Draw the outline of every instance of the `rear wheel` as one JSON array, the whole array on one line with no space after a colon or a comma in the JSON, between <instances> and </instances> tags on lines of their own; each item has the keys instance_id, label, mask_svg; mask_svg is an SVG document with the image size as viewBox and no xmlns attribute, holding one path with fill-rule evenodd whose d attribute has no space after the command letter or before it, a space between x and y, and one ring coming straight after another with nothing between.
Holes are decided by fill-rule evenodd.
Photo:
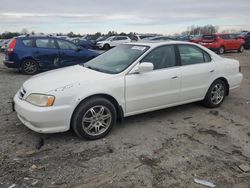
<instances>
[{"instance_id":1,"label":"rear wheel","mask_svg":"<svg viewBox=\"0 0 250 188\"><path fill-rule=\"evenodd\" d=\"M99 97L95 97L88 100L82 103L76 110L72 118L72 127L75 133L81 138L85 138L91 140L93 140L101 138L107 135L111 130L116 122L117 117L117 113L115 108L113 104L108 100L104 98Z\"/></svg>"},{"instance_id":2,"label":"rear wheel","mask_svg":"<svg viewBox=\"0 0 250 188\"><path fill-rule=\"evenodd\" d=\"M222 45L218 50L218 54L220 54L220 55L225 53L225 49Z\"/></svg>"},{"instance_id":3,"label":"rear wheel","mask_svg":"<svg viewBox=\"0 0 250 188\"><path fill-rule=\"evenodd\" d=\"M24 61L21 66L21 69L24 74L31 75L38 73L39 69L39 65L38 64L35 60L29 59L28 59Z\"/></svg>"},{"instance_id":4,"label":"rear wheel","mask_svg":"<svg viewBox=\"0 0 250 188\"><path fill-rule=\"evenodd\" d=\"M103 50L109 50L110 49L110 45L109 44L105 44L103 48L105 49Z\"/></svg>"},{"instance_id":5,"label":"rear wheel","mask_svg":"<svg viewBox=\"0 0 250 188\"><path fill-rule=\"evenodd\" d=\"M208 107L211 108L215 108L221 105L223 102L226 95L226 85L223 80L217 79L219 80L214 81L207 92L207 93L204 100L203 99L203 104Z\"/></svg>"},{"instance_id":6,"label":"rear wheel","mask_svg":"<svg viewBox=\"0 0 250 188\"><path fill-rule=\"evenodd\" d=\"M238 52L240 53L243 53L244 51L244 46L243 45L239 48Z\"/></svg>"}]
</instances>

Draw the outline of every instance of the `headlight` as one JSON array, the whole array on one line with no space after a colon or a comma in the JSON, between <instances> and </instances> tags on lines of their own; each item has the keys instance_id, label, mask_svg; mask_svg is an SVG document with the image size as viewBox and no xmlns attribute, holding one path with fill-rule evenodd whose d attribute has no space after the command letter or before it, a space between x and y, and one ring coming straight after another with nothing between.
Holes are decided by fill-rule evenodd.
<instances>
[{"instance_id":1,"label":"headlight","mask_svg":"<svg viewBox=\"0 0 250 188\"><path fill-rule=\"evenodd\" d=\"M31 94L24 100L36 106L44 107L48 107L53 105L54 103L55 97L50 95L38 94Z\"/></svg>"}]
</instances>

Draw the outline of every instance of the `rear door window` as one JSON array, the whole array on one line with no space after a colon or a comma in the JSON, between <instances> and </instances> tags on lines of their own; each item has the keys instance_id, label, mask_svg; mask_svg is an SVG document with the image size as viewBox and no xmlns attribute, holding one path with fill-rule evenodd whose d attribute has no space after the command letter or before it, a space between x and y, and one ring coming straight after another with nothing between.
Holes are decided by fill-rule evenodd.
<instances>
[{"instance_id":1,"label":"rear door window","mask_svg":"<svg viewBox=\"0 0 250 188\"><path fill-rule=\"evenodd\" d=\"M55 40L53 39L36 39L36 43L35 41L36 47L41 48L51 48L49 49L53 48L52 49L56 48Z\"/></svg>"},{"instance_id":2,"label":"rear door window","mask_svg":"<svg viewBox=\"0 0 250 188\"><path fill-rule=\"evenodd\" d=\"M229 35L230 39L236 39L237 37L237 35L235 34L231 34Z\"/></svg>"},{"instance_id":3,"label":"rear door window","mask_svg":"<svg viewBox=\"0 0 250 188\"><path fill-rule=\"evenodd\" d=\"M178 45L180 56L182 66L183 65L187 65L198 64L207 62L211 62L211 58L209 54L205 52L201 49L195 46L191 45Z\"/></svg>"}]
</instances>

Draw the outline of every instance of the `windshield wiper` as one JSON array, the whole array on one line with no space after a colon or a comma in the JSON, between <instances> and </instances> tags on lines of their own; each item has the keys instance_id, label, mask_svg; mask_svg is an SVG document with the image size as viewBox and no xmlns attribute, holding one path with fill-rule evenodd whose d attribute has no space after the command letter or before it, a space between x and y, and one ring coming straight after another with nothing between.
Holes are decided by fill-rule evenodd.
<instances>
[{"instance_id":1,"label":"windshield wiper","mask_svg":"<svg viewBox=\"0 0 250 188\"><path fill-rule=\"evenodd\" d=\"M99 70L98 68L95 68L91 66L83 66L92 70L100 71Z\"/></svg>"},{"instance_id":2,"label":"windshield wiper","mask_svg":"<svg viewBox=\"0 0 250 188\"><path fill-rule=\"evenodd\" d=\"M89 66L83 66L92 70L94 70L100 72L102 72L107 73L105 71L95 67Z\"/></svg>"}]
</instances>

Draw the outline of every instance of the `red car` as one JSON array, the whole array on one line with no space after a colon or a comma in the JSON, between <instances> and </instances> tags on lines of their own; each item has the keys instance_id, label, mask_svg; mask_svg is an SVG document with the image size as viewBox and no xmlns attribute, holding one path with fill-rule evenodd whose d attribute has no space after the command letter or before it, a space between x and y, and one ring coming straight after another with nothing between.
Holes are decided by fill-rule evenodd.
<instances>
[{"instance_id":1,"label":"red car","mask_svg":"<svg viewBox=\"0 0 250 188\"><path fill-rule=\"evenodd\" d=\"M217 52L218 54L222 54L226 51L234 50L238 50L238 52L242 53L244 50L244 43L245 43L244 39L243 39L239 37L238 38L236 34L213 34L209 35L203 35L202 40L198 43L212 50Z\"/></svg>"}]
</instances>

